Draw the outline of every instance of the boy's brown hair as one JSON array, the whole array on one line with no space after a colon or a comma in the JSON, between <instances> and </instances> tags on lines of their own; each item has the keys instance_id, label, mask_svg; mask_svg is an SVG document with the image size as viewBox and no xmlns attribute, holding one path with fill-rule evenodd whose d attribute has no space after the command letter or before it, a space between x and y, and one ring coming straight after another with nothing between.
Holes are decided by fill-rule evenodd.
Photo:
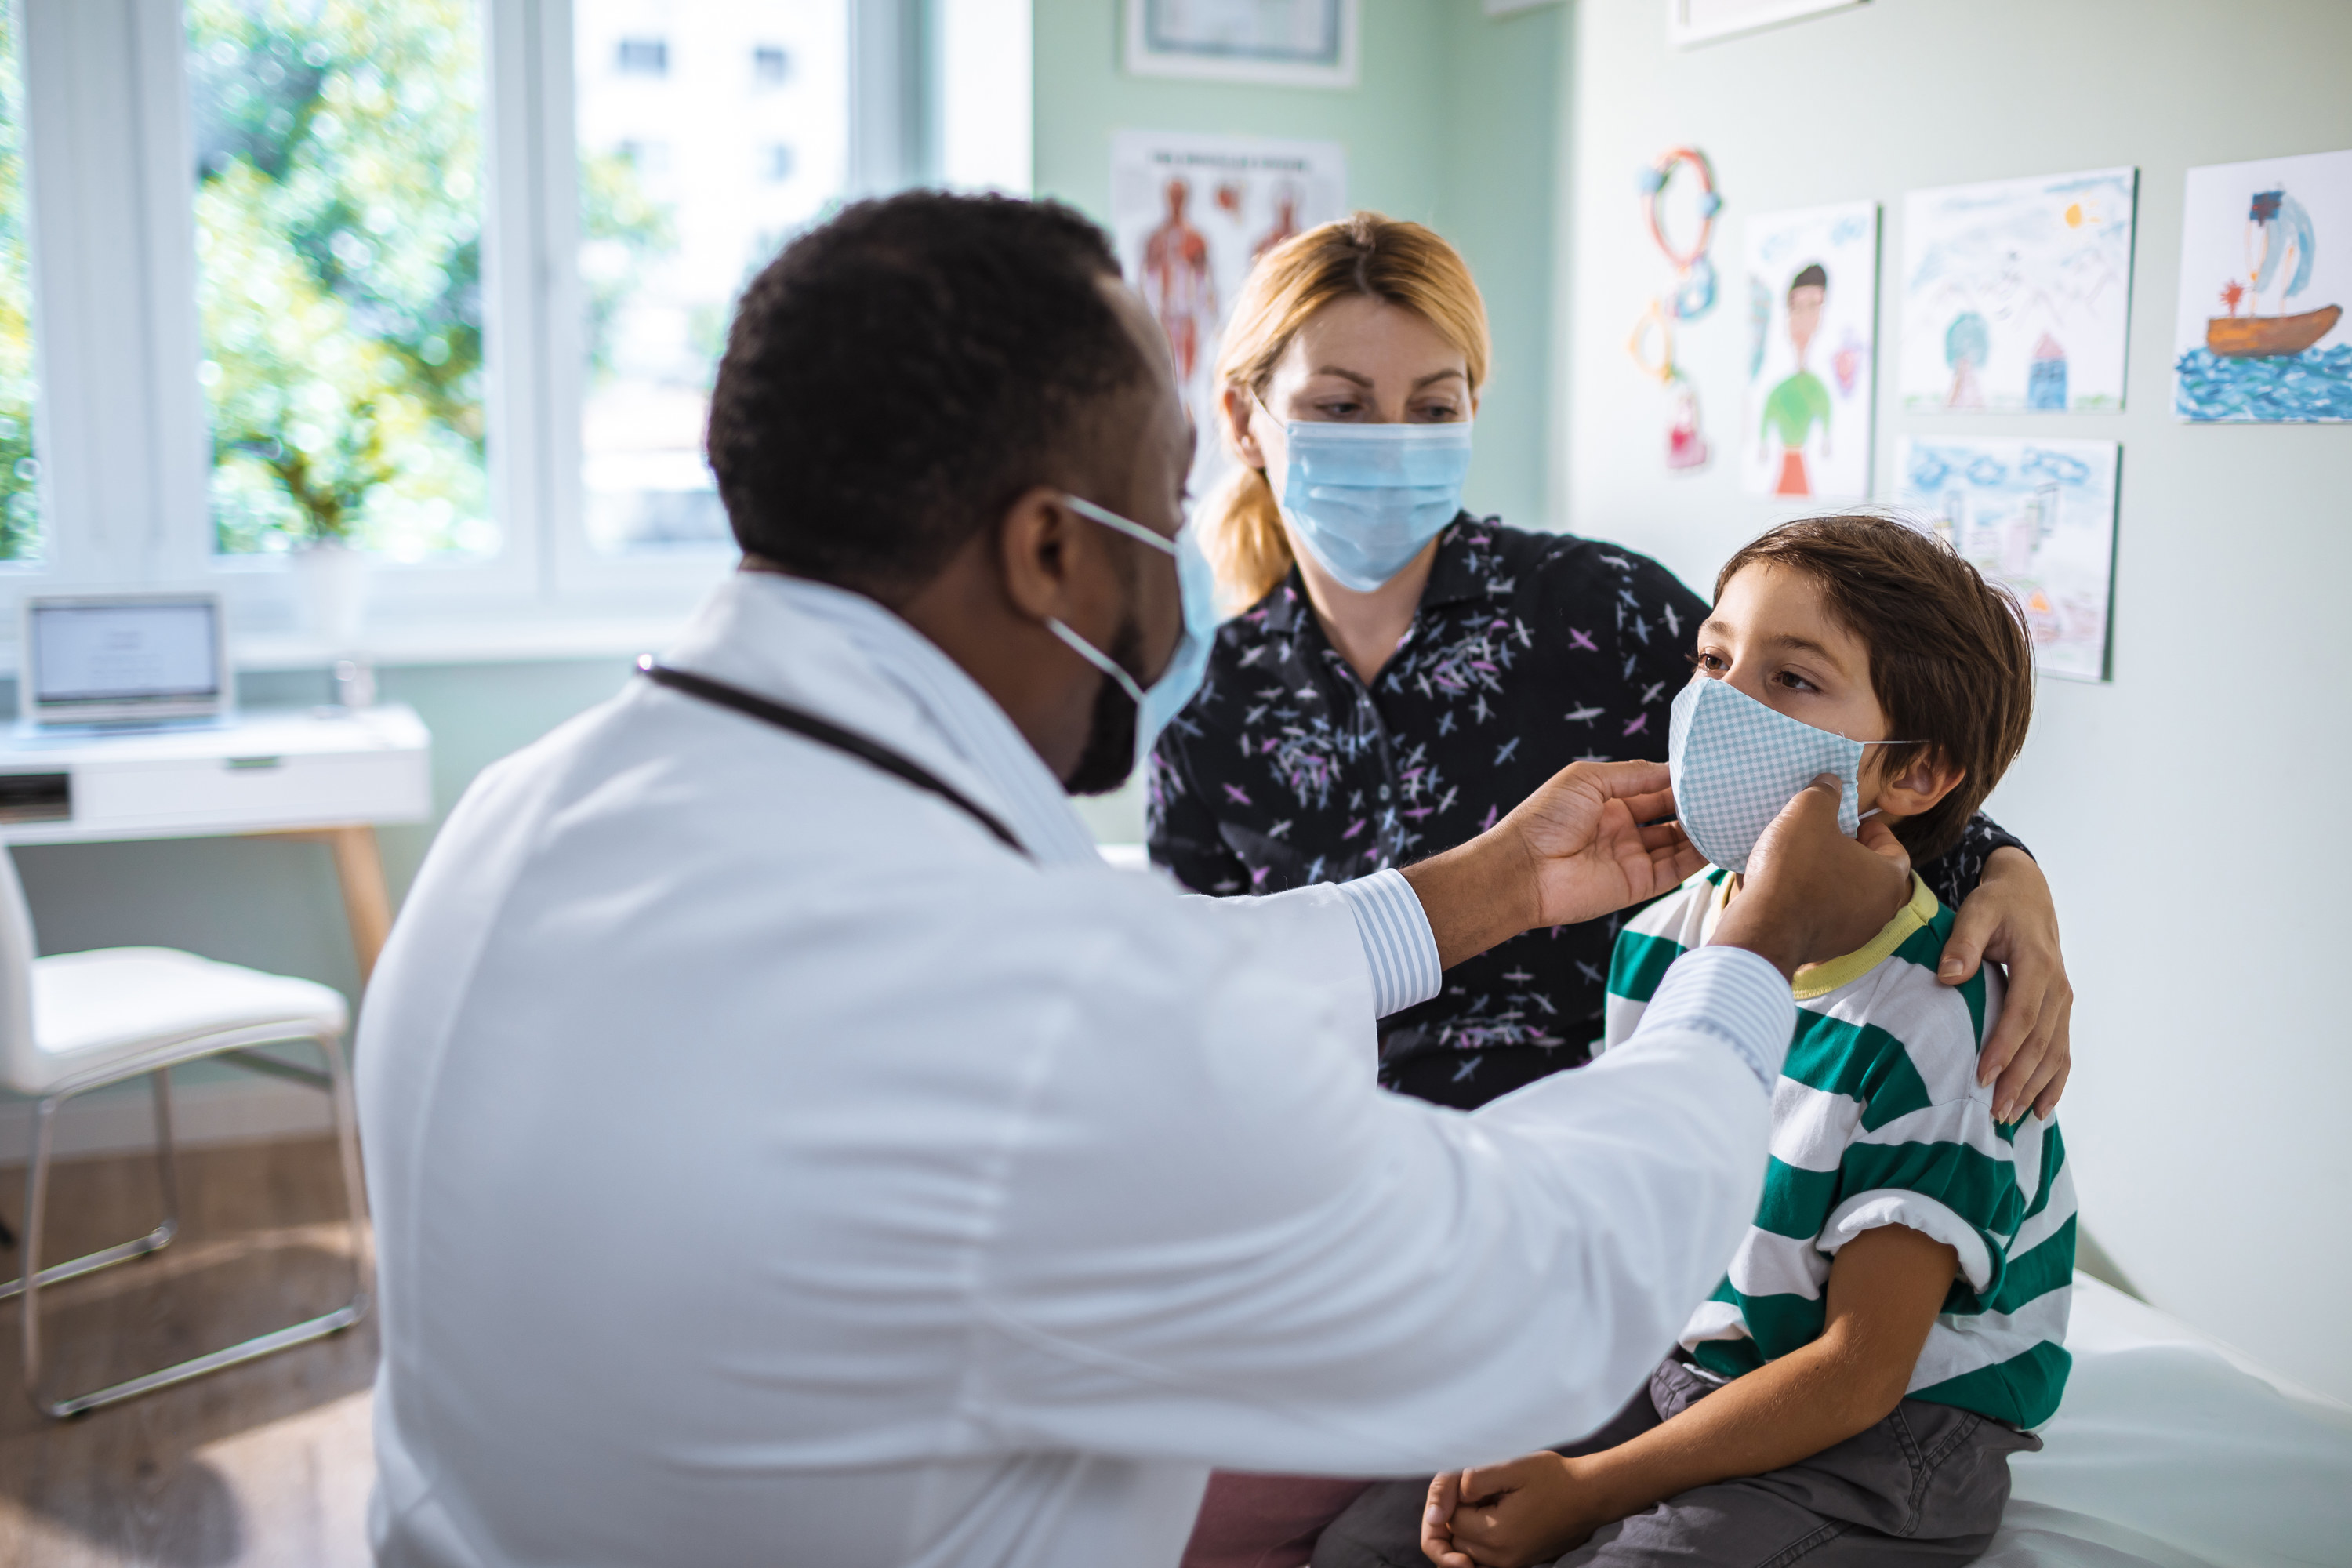
<instances>
[{"instance_id":1,"label":"boy's brown hair","mask_svg":"<svg viewBox=\"0 0 2352 1568\"><path fill-rule=\"evenodd\" d=\"M2022 613L2008 588L1990 583L1942 540L1888 517L1853 514L1799 520L1776 528L1734 554L1717 575L1716 598L1741 568L1757 564L1785 565L1819 583L1832 616L1869 650L1871 684L1894 734L1916 744L1886 748L1885 777L1892 779L1932 752L1966 770L1961 782L1931 809L1894 826L1916 863L1936 858L1958 843L1968 821L2022 748L2034 700L2032 648Z\"/></svg>"}]
</instances>

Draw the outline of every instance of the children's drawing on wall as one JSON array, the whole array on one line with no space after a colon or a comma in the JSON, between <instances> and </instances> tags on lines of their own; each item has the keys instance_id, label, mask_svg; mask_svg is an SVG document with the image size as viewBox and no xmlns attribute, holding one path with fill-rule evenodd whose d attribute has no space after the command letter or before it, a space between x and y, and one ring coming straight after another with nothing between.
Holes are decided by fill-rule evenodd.
<instances>
[{"instance_id":1,"label":"children's drawing on wall","mask_svg":"<svg viewBox=\"0 0 2352 1568\"><path fill-rule=\"evenodd\" d=\"M2055 439L1937 439L1906 437L1899 445L1895 502L1914 521L1930 527L1988 575L2008 585L2024 609L2040 673L2095 681L2106 679L2119 447L2116 442Z\"/></svg>"},{"instance_id":2,"label":"children's drawing on wall","mask_svg":"<svg viewBox=\"0 0 2352 1568\"><path fill-rule=\"evenodd\" d=\"M2191 421L2352 421L2352 331L2344 325L2344 307L2352 301L2352 150L2196 168L2188 171L2175 360L2175 412Z\"/></svg>"},{"instance_id":3,"label":"children's drawing on wall","mask_svg":"<svg viewBox=\"0 0 2352 1568\"><path fill-rule=\"evenodd\" d=\"M1675 147L1636 176L1649 236L1672 269L1672 283L1651 301L1628 339L1627 351L1643 371L1658 381L1667 396L1665 463L1670 472L1703 469L1711 457L1696 386L1675 358L1675 324L1706 315L1717 301L1717 274L1709 256L1717 216L1723 206L1707 157L1695 147ZM1686 247L1680 247L1668 236L1672 225L1664 210L1677 170L1687 167L1694 176L1687 197L1692 212L1688 226L1694 236Z\"/></svg>"},{"instance_id":4,"label":"children's drawing on wall","mask_svg":"<svg viewBox=\"0 0 2352 1568\"><path fill-rule=\"evenodd\" d=\"M1255 258L1304 230L1346 215L1345 151L1337 143L1123 131L1113 137L1111 228L1125 271L1161 326L1188 407L1202 436L1191 481L1202 490L1227 467L1213 404L1213 368L1224 318Z\"/></svg>"},{"instance_id":5,"label":"children's drawing on wall","mask_svg":"<svg viewBox=\"0 0 2352 1568\"><path fill-rule=\"evenodd\" d=\"M1903 405L1909 410L2115 410L2123 405L2137 171L2119 168L1919 191L1906 195L1900 384Z\"/></svg>"},{"instance_id":6,"label":"children's drawing on wall","mask_svg":"<svg viewBox=\"0 0 2352 1568\"><path fill-rule=\"evenodd\" d=\"M1864 202L1756 216L1749 221L1745 249L1751 334L1747 402L1742 436L1744 484L1748 492L1792 498L1860 498L1869 493L1874 396L1878 229L1876 203Z\"/></svg>"}]
</instances>

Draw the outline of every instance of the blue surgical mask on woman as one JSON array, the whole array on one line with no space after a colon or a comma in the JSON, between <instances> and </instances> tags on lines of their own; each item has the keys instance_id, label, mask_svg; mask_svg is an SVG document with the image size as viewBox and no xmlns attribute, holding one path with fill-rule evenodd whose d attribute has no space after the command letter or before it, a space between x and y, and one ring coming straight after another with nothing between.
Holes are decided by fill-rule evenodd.
<instances>
[{"instance_id":1,"label":"blue surgical mask on woman","mask_svg":"<svg viewBox=\"0 0 2352 1568\"><path fill-rule=\"evenodd\" d=\"M1280 508L1297 539L1339 584L1357 592L1371 592L1394 576L1457 515L1472 454L1472 426L1467 421L1439 424L1353 424L1290 421L1284 424L1288 458Z\"/></svg>"},{"instance_id":2,"label":"blue surgical mask on woman","mask_svg":"<svg viewBox=\"0 0 2352 1568\"><path fill-rule=\"evenodd\" d=\"M1137 707L1135 767L1143 767L1162 731L1190 702L1201 686L1218 624L1213 572L1188 525L1172 539L1079 497L1064 494L1061 500L1081 515L1174 556L1178 566L1182 624L1180 639L1160 676L1147 689L1107 654L1092 646L1055 616L1045 619L1048 629L1120 687Z\"/></svg>"}]
</instances>

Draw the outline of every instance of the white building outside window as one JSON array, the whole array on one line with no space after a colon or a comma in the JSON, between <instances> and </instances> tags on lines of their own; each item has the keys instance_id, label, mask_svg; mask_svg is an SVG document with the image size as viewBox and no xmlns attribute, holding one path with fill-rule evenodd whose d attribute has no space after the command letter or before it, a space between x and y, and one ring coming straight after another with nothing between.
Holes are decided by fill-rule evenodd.
<instances>
[{"instance_id":1,"label":"white building outside window","mask_svg":"<svg viewBox=\"0 0 2352 1568\"><path fill-rule=\"evenodd\" d=\"M581 202L579 270L584 288L587 374L581 412L583 513L588 540L601 553L724 544L730 533L701 450L710 386L735 296L791 235L841 199L848 178L849 17L844 0L577 0L572 17ZM667 60L662 74L628 68L642 55ZM664 146L658 166L644 151Z\"/></svg>"}]
</instances>

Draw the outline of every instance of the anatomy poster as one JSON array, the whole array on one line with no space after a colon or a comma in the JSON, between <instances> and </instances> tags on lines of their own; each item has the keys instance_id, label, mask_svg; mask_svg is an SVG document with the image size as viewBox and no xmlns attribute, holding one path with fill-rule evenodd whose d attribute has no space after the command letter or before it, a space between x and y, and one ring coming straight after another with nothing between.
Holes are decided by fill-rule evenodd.
<instances>
[{"instance_id":1,"label":"anatomy poster","mask_svg":"<svg viewBox=\"0 0 2352 1568\"><path fill-rule=\"evenodd\" d=\"M1895 504L1914 520L1931 527L1990 577L2007 584L2024 608L2040 673L2095 681L2105 679L2120 446L2113 441L2054 439L1950 439L1906 437L1899 446Z\"/></svg>"},{"instance_id":2,"label":"anatomy poster","mask_svg":"<svg viewBox=\"0 0 2352 1568\"><path fill-rule=\"evenodd\" d=\"M1176 374L1201 438L1192 479L1196 494L1229 463L1218 435L1213 370L1223 322L1255 258L1295 234L1346 215L1345 153L1339 143L1125 131L1113 137L1110 224L1123 267L1166 333Z\"/></svg>"},{"instance_id":3,"label":"anatomy poster","mask_svg":"<svg viewBox=\"0 0 2352 1568\"><path fill-rule=\"evenodd\" d=\"M2191 421L2352 421L2352 331L2343 316L2352 299L2352 150L2193 168L2187 174L2175 354L2175 413Z\"/></svg>"},{"instance_id":4,"label":"anatomy poster","mask_svg":"<svg viewBox=\"0 0 2352 1568\"><path fill-rule=\"evenodd\" d=\"M1903 407L1911 410L2117 410L2123 405L2137 172L2128 167L1917 191L1905 196L1900 384Z\"/></svg>"},{"instance_id":5,"label":"anatomy poster","mask_svg":"<svg viewBox=\"0 0 2352 1568\"><path fill-rule=\"evenodd\" d=\"M1790 498L1860 499L1870 493L1878 248L1878 207L1871 201L1754 216L1747 225L1745 261L1750 332L1748 390L1741 436L1745 488L1751 493Z\"/></svg>"}]
</instances>

